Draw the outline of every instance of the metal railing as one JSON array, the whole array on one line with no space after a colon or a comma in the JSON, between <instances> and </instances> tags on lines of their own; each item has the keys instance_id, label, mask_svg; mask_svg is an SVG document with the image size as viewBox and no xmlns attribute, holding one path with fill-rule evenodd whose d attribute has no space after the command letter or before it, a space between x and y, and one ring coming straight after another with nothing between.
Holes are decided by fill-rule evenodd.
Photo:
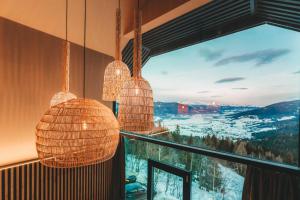
<instances>
[{"instance_id":1,"label":"metal railing","mask_svg":"<svg viewBox=\"0 0 300 200\"><path fill-rule=\"evenodd\" d=\"M244 164L259 168L277 171L280 172L289 173L294 174L298 176L300 175L300 168L297 166L290 165L282 163L274 162L266 160L262 160L245 156L224 152L217 151L199 147L191 146L163 140L144 135L132 133L131 132L121 131L121 136L126 138L138 140L155 144L176 149L192 153L198 154L215 158L228 161Z\"/></svg>"}]
</instances>

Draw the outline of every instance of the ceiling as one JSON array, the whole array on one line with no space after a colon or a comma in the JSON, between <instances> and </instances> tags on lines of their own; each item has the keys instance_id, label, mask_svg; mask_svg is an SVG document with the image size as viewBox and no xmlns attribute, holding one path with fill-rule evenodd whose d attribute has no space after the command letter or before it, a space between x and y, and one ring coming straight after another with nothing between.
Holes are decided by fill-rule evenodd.
<instances>
[{"instance_id":1,"label":"ceiling","mask_svg":"<svg viewBox=\"0 0 300 200\"><path fill-rule=\"evenodd\" d=\"M17 22L21 24L63 39L65 38L65 0L0 0L0 16L7 19ZM118 5L118 0L87 0L87 39L86 44L88 48L113 56L115 51L115 10ZM148 31L191 10L203 5L211 0L141 0L142 9L144 10L143 15L143 32ZM83 27L84 5L84 0L69 0L69 16L68 26L69 32L68 37L71 42L81 45L83 44ZM125 46L132 37L132 29L133 7L136 0L121 0L122 18L122 23L124 35L122 38L122 46Z\"/></svg>"},{"instance_id":2,"label":"ceiling","mask_svg":"<svg viewBox=\"0 0 300 200\"><path fill-rule=\"evenodd\" d=\"M219 37L259 25L265 23L290 29L300 31L300 1L296 0L217 0L208 3L189 12L150 30L143 34L143 64L151 57L191 45ZM123 50L123 61L132 69L132 39Z\"/></svg>"}]
</instances>

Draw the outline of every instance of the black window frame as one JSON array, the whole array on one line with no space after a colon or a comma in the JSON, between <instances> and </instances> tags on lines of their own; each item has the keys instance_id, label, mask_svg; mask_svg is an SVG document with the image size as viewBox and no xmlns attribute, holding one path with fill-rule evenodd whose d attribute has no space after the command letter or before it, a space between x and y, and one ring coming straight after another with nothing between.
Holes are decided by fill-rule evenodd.
<instances>
[{"instance_id":1,"label":"black window frame","mask_svg":"<svg viewBox=\"0 0 300 200\"><path fill-rule=\"evenodd\" d=\"M147 200L152 200L153 198L153 192L154 170L155 168L175 175L182 178L183 184L183 200L190 200L191 196L191 172L185 170L180 168L176 167L160 162L150 159L148 159L148 167L147 186Z\"/></svg>"}]
</instances>

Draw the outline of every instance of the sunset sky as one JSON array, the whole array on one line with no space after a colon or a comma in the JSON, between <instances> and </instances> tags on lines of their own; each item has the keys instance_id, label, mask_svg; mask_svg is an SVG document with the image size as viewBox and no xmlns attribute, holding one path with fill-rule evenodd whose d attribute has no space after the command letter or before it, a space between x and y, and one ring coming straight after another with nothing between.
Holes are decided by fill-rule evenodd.
<instances>
[{"instance_id":1,"label":"sunset sky","mask_svg":"<svg viewBox=\"0 0 300 200\"><path fill-rule=\"evenodd\" d=\"M252 105L263 106L281 101L300 99L300 33L268 25L263 25L258 27L247 30L178 50L151 58L146 64L143 69L143 77L150 82L153 90L155 101L161 101L189 103L205 103L210 104L215 101L218 104L247 105Z\"/></svg>"}]
</instances>

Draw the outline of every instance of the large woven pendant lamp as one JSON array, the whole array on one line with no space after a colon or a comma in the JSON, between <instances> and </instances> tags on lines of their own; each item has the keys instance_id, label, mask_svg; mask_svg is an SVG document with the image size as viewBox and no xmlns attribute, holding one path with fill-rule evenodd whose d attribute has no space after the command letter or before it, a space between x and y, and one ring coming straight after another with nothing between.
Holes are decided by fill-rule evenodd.
<instances>
[{"instance_id":1,"label":"large woven pendant lamp","mask_svg":"<svg viewBox=\"0 0 300 200\"><path fill-rule=\"evenodd\" d=\"M142 78L141 74L142 60L142 47L141 24L141 12L139 4L139 1L137 1L137 5L134 12L134 44L133 77L128 81L124 83L123 87L120 92L119 101L119 110L118 119L120 124L120 128L123 130L144 134L148 134L152 131L154 126L153 117L153 97L152 90L148 81Z\"/></svg>"},{"instance_id":2,"label":"large woven pendant lamp","mask_svg":"<svg viewBox=\"0 0 300 200\"><path fill-rule=\"evenodd\" d=\"M116 101L120 91L124 83L130 79L130 72L128 66L124 63L122 62L122 58L120 50L120 43L121 37L120 39L121 29L121 15L120 4L120 0L119 1L119 5L116 11L116 37L115 60L107 65L106 69L105 70L104 77L103 92L102 99L105 101Z\"/></svg>"},{"instance_id":3,"label":"large woven pendant lamp","mask_svg":"<svg viewBox=\"0 0 300 200\"><path fill-rule=\"evenodd\" d=\"M37 152L42 164L50 167L61 168L66 168L82 166L103 162L113 157L117 147L119 139L119 125L112 111L107 107L95 100L85 98L85 79L83 85L83 89L84 99L72 99L54 106L50 107L42 117L36 128L36 144ZM85 73L86 59L85 47L86 35L86 0L85 0L84 35L84 71Z\"/></svg>"},{"instance_id":4,"label":"large woven pendant lamp","mask_svg":"<svg viewBox=\"0 0 300 200\"><path fill-rule=\"evenodd\" d=\"M65 28L65 39L63 51L64 58L63 69L63 79L64 81L62 85L62 91L55 94L52 98L50 102L50 106L53 106L63 102L65 102L71 99L76 99L77 97L73 93L69 92L69 75L70 55L70 44L68 40L68 0L66 0L66 7L65 5L66 10L65 15L66 13L65 23L66 27Z\"/></svg>"}]
</instances>

